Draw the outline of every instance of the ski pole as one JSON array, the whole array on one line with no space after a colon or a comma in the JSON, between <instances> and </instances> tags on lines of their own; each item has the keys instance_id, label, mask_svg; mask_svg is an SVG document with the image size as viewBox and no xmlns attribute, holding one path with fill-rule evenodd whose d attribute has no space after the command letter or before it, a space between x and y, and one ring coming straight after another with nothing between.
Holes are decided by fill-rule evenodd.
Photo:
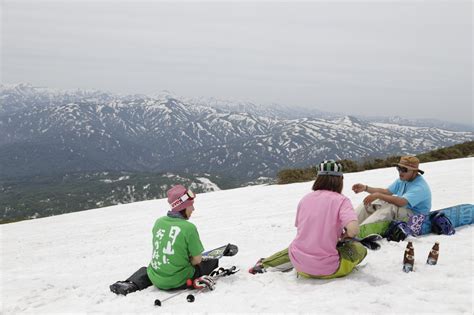
<instances>
[{"instance_id":1,"label":"ski pole","mask_svg":"<svg viewBox=\"0 0 474 315\"><path fill-rule=\"evenodd\" d=\"M164 302L182 294L186 292L187 292L187 290L183 290L181 291L169 296L162 300L158 299L155 300L154 303L155 306L161 306L163 302ZM187 288L192 288L192 280L190 279L189 278L186 282Z\"/></svg>"},{"instance_id":2,"label":"ski pole","mask_svg":"<svg viewBox=\"0 0 474 315\"><path fill-rule=\"evenodd\" d=\"M228 276L233 274L239 271L240 270L235 267L237 266L231 266L233 267L227 269L223 268L222 267L217 270L213 271L211 274L211 278L216 282L218 278ZM196 295L200 294L207 291L211 291L214 289L208 286L205 286L201 288L194 294L191 294L193 293L187 295L186 299L189 303L193 303L195 300Z\"/></svg>"},{"instance_id":3,"label":"ski pole","mask_svg":"<svg viewBox=\"0 0 474 315\"><path fill-rule=\"evenodd\" d=\"M192 303L195 301L195 296L204 292L208 288L203 288L199 290L194 294L188 294L186 298L187 302Z\"/></svg>"}]
</instances>

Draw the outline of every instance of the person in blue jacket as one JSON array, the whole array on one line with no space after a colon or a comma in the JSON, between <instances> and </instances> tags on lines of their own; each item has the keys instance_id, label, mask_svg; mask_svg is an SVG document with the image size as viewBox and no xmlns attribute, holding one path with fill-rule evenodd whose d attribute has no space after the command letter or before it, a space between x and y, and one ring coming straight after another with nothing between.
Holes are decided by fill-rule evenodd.
<instances>
[{"instance_id":1,"label":"person in blue jacket","mask_svg":"<svg viewBox=\"0 0 474 315\"><path fill-rule=\"evenodd\" d=\"M386 188L380 188L370 187L364 184L358 183L352 186L352 189L355 193L366 192L370 194L364 198L363 203L356 208L356 212L358 216L358 221L361 226L382 221L401 220L406 221L409 216L417 215L421 214L428 215L431 208L431 192L427 183L423 177L424 171L419 169L419 159L413 156L402 156L399 162L393 165L396 166L399 176L391 185Z\"/></svg>"}]
</instances>

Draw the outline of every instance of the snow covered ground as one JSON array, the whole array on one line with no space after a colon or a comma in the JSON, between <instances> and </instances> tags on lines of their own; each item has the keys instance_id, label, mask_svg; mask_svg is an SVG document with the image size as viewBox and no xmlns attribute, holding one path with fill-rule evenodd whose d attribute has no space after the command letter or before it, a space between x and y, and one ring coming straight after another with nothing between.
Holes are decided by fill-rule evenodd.
<instances>
[{"instance_id":1,"label":"snow covered ground","mask_svg":"<svg viewBox=\"0 0 474 315\"><path fill-rule=\"evenodd\" d=\"M151 229L156 218L167 213L167 202L163 199L129 204L4 225L0 226L2 242L1 254L1 308L3 314L28 313L125 313L188 312L279 313L283 312L326 313L458 313L473 314L473 225L459 228L454 236L426 235L413 240L415 249L415 273L402 273L402 257L407 242L396 243L383 240L381 251L370 252L358 270L344 278L333 280L312 280L296 278L295 272L252 275L245 271L260 257L267 256L288 246L295 234L294 221L297 203L311 188L311 182L278 186L257 186L200 194L195 203L196 210L191 220L197 225L205 247L210 248L229 242L239 244L239 254L233 257L224 257L221 261L222 266L236 265L242 269L240 273L220 280L215 291L197 296L195 303L187 303L184 295L164 303L159 311L153 304L156 298L164 298L170 294L152 287L126 296L117 296L109 291L108 286L115 281L124 279L141 266L147 265L151 256ZM474 157L456 160L428 163L421 165L433 193L433 209L463 203L473 203L473 171ZM350 198L356 207L366 194L355 195L349 188L357 181L381 188L387 186L398 176L394 167L345 175L344 194ZM436 240L440 240L440 258L436 267L424 264L431 247Z\"/></svg>"}]
</instances>

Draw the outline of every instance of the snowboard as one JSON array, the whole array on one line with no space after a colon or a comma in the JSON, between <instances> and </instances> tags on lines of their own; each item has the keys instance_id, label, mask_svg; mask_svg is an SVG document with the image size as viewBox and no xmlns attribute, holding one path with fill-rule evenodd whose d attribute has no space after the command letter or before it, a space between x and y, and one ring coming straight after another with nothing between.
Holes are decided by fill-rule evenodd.
<instances>
[{"instance_id":1,"label":"snowboard","mask_svg":"<svg viewBox=\"0 0 474 315\"><path fill-rule=\"evenodd\" d=\"M363 246L371 250L376 250L380 249L380 245L377 241L384 239L381 235L377 234L372 234L368 235L363 238L359 238L357 237L344 239L338 242L337 247L345 245L343 244L348 242L355 241L360 242Z\"/></svg>"},{"instance_id":2,"label":"snowboard","mask_svg":"<svg viewBox=\"0 0 474 315\"><path fill-rule=\"evenodd\" d=\"M431 225L430 216L438 212L442 212L449 218L455 228L456 227L472 224L474 221L474 204L460 204L453 206L449 207L432 211L424 217L421 226L420 232L415 235L425 235L431 233ZM384 235L387 230L389 226L391 221L382 221L360 226L360 231L358 237L362 239L363 238L371 234L377 234Z\"/></svg>"},{"instance_id":3,"label":"snowboard","mask_svg":"<svg viewBox=\"0 0 474 315\"><path fill-rule=\"evenodd\" d=\"M204 260L215 259L219 259L223 257L224 256L233 256L237 254L238 253L238 249L237 245L232 244L228 243L228 244L221 246L211 250L206 251L202 253L202 259Z\"/></svg>"},{"instance_id":4,"label":"snowboard","mask_svg":"<svg viewBox=\"0 0 474 315\"><path fill-rule=\"evenodd\" d=\"M377 234L371 234L361 239L355 238L353 238L357 241L358 241L364 246L369 249L374 250L379 250L381 246L380 245L380 244L376 242L383 239L383 238L381 235Z\"/></svg>"},{"instance_id":5,"label":"snowboard","mask_svg":"<svg viewBox=\"0 0 474 315\"><path fill-rule=\"evenodd\" d=\"M443 212L447 218L451 221L453 227L457 227L472 224L474 221L474 204L461 204L441 209L430 212L429 216L425 216L421 227L421 231L420 235L428 234L431 233L431 224L430 217L436 213Z\"/></svg>"}]
</instances>

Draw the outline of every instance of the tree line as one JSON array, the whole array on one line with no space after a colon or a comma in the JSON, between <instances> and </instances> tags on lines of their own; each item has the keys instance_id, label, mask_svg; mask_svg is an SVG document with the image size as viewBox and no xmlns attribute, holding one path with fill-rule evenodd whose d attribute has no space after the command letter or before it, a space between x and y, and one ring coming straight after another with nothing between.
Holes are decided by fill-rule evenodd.
<instances>
[{"instance_id":1,"label":"tree line","mask_svg":"<svg viewBox=\"0 0 474 315\"><path fill-rule=\"evenodd\" d=\"M435 150L417 155L421 163L469 157L474 156L474 141L470 141L448 147ZM393 163L397 163L400 159L400 155L383 158L368 159L360 161L356 161L347 159L337 161L342 164L344 173L358 172L368 170L389 167L391 167ZM306 168L290 168L280 170L277 174L277 184L284 184L309 181L314 180L317 175L317 166L311 166Z\"/></svg>"}]
</instances>

